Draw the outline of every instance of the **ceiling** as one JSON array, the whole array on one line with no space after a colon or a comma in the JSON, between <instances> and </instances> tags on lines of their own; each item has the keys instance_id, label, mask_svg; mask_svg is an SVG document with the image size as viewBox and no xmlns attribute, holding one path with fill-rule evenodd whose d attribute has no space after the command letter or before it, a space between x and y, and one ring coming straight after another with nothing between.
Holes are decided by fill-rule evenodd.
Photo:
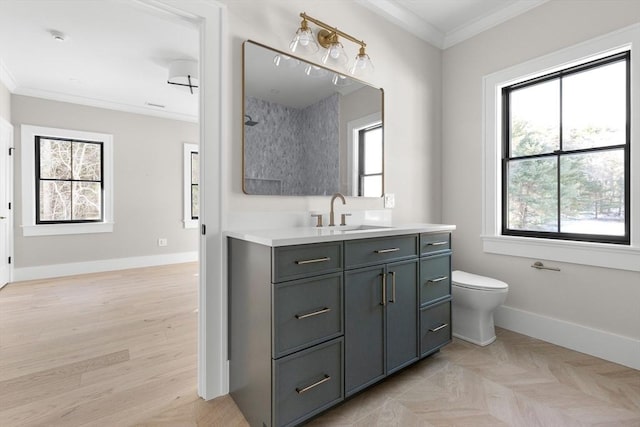
<instances>
[{"instance_id":1,"label":"ceiling","mask_svg":"<svg viewBox=\"0 0 640 427\"><path fill-rule=\"evenodd\" d=\"M189 89L166 84L169 65L173 60L188 59L197 60L199 52L199 33L196 23L156 7L154 2L139 0L118 1L114 0L0 0L0 79L12 93L195 122L198 116L198 96L189 94ZM549 0L354 0L372 11L441 49L445 49L537 6ZM58 31L64 34L65 41L55 41L51 31Z\"/></svg>"}]
</instances>

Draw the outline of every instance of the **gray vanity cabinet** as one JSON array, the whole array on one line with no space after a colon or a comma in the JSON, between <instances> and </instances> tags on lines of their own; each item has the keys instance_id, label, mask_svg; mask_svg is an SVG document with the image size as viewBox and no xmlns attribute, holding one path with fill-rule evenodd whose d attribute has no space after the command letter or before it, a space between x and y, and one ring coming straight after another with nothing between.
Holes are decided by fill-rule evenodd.
<instances>
[{"instance_id":1,"label":"gray vanity cabinet","mask_svg":"<svg viewBox=\"0 0 640 427\"><path fill-rule=\"evenodd\" d=\"M417 360L418 356L418 292L417 288L418 278L417 236L402 236L391 238L359 240L345 242L345 326L345 395L349 396L380 380L389 374ZM377 255L379 265L348 270L352 267L375 262ZM408 258L406 261L384 262Z\"/></svg>"},{"instance_id":2,"label":"gray vanity cabinet","mask_svg":"<svg viewBox=\"0 0 640 427\"><path fill-rule=\"evenodd\" d=\"M251 426L258 427L296 426L394 372L436 351L451 340L450 276L451 272L449 233L418 233L392 236L273 247L237 238L228 238L229 314L229 387L231 395Z\"/></svg>"}]
</instances>

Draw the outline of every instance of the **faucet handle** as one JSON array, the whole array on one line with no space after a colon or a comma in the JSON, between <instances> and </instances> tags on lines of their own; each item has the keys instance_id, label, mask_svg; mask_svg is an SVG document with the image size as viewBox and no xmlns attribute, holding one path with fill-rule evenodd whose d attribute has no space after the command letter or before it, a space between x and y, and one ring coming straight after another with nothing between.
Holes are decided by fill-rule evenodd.
<instances>
[{"instance_id":1,"label":"faucet handle","mask_svg":"<svg viewBox=\"0 0 640 427\"><path fill-rule=\"evenodd\" d=\"M317 218L317 222L316 227L323 227L323 216L320 212L319 214L311 214L311 217L315 217Z\"/></svg>"},{"instance_id":2,"label":"faucet handle","mask_svg":"<svg viewBox=\"0 0 640 427\"><path fill-rule=\"evenodd\" d=\"M341 216L341 226L345 226L346 224L346 217L348 216L352 216L352 214L350 213L342 213Z\"/></svg>"}]
</instances>

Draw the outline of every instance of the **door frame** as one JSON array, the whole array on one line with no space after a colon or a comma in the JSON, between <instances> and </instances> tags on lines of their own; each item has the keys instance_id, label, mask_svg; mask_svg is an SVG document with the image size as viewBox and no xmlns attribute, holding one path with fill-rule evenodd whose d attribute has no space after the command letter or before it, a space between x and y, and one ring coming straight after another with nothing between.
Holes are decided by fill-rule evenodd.
<instances>
[{"instance_id":1,"label":"door frame","mask_svg":"<svg viewBox=\"0 0 640 427\"><path fill-rule=\"evenodd\" d=\"M9 150L13 148L13 126L5 119L0 116L0 150L2 150L2 157L6 156L7 161L6 163L7 167L4 173L7 200L11 205L11 209L7 209L7 216L6 220L9 225L7 237L6 246L8 256L13 257L13 236L14 232L13 219L14 205L13 200L14 172L14 156L9 154ZM0 289L13 280L13 261L8 266L8 279L7 283L0 283ZM5 134L7 135L6 145L2 140Z\"/></svg>"}]
</instances>

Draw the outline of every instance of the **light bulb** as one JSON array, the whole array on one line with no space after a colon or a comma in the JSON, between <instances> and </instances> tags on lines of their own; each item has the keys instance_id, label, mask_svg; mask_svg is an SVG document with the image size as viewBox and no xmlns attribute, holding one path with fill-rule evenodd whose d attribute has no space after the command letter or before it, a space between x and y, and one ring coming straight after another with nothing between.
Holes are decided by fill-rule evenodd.
<instances>
[{"instance_id":1,"label":"light bulb","mask_svg":"<svg viewBox=\"0 0 640 427\"><path fill-rule=\"evenodd\" d=\"M338 59L340 55L340 51L338 47L335 44L331 46L330 50L329 54L330 53L331 58L336 59Z\"/></svg>"}]
</instances>

